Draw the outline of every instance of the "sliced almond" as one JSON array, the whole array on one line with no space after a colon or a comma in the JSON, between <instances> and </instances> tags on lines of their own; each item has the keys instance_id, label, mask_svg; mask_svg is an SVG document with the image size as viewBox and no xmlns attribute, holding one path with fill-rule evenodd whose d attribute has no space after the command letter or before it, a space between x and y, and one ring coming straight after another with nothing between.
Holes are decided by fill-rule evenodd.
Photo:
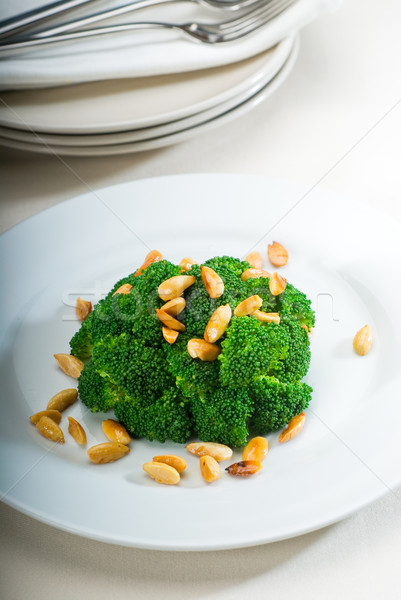
<instances>
[{"instance_id":1,"label":"sliced almond","mask_svg":"<svg viewBox=\"0 0 401 600\"><path fill-rule=\"evenodd\" d=\"M243 451L242 457L243 461L249 461L247 460L262 462L267 455L269 448L267 439L260 436L258 436L253 438L248 442Z\"/></svg>"},{"instance_id":2,"label":"sliced almond","mask_svg":"<svg viewBox=\"0 0 401 600\"><path fill-rule=\"evenodd\" d=\"M242 281L246 281L251 278L255 279L256 278L270 278L271 274L267 271L262 269L251 268L244 271L241 275L241 279Z\"/></svg>"},{"instance_id":3,"label":"sliced almond","mask_svg":"<svg viewBox=\"0 0 401 600\"><path fill-rule=\"evenodd\" d=\"M92 311L93 307L92 308L92 303L89 301L84 300L79 297L78 296L76 303L76 313L78 317L81 321L84 321Z\"/></svg>"},{"instance_id":4,"label":"sliced almond","mask_svg":"<svg viewBox=\"0 0 401 600\"><path fill-rule=\"evenodd\" d=\"M264 322L270 323L273 322L277 324L281 323L280 322L280 318L279 313L268 313L258 310L256 310L253 314L259 321Z\"/></svg>"},{"instance_id":5,"label":"sliced almond","mask_svg":"<svg viewBox=\"0 0 401 600\"><path fill-rule=\"evenodd\" d=\"M58 363L59 366L63 371L65 373L76 379L79 377L84 366L84 364L81 360L74 356L69 354L59 353L54 355L54 357Z\"/></svg>"},{"instance_id":6,"label":"sliced almond","mask_svg":"<svg viewBox=\"0 0 401 600\"><path fill-rule=\"evenodd\" d=\"M163 255L157 250L151 250L147 255L143 264L142 265L134 274L135 277L141 275L146 268L151 264L163 260Z\"/></svg>"},{"instance_id":7,"label":"sliced almond","mask_svg":"<svg viewBox=\"0 0 401 600\"><path fill-rule=\"evenodd\" d=\"M75 403L78 397L78 393L77 389L73 388L69 388L61 391L55 394L48 402L47 406L47 410L55 410L61 412L74 403Z\"/></svg>"},{"instance_id":8,"label":"sliced almond","mask_svg":"<svg viewBox=\"0 0 401 600\"><path fill-rule=\"evenodd\" d=\"M187 257L185 257L180 261L179 266L181 267L182 271L187 271L195 264L200 264L191 258Z\"/></svg>"},{"instance_id":9,"label":"sliced almond","mask_svg":"<svg viewBox=\"0 0 401 600\"><path fill-rule=\"evenodd\" d=\"M127 283L126 283L122 285L113 293L113 297L114 296L118 294L123 295L128 295L130 292L133 286L131 284Z\"/></svg>"},{"instance_id":10,"label":"sliced almond","mask_svg":"<svg viewBox=\"0 0 401 600\"><path fill-rule=\"evenodd\" d=\"M170 328L163 326L162 329L162 333L165 340L170 344L172 344L177 340L179 333L178 331L170 329Z\"/></svg>"},{"instance_id":11,"label":"sliced almond","mask_svg":"<svg viewBox=\"0 0 401 600\"><path fill-rule=\"evenodd\" d=\"M307 331L309 337L310 339L313 331L313 328L311 327L310 329L305 325L300 326Z\"/></svg>"},{"instance_id":12,"label":"sliced almond","mask_svg":"<svg viewBox=\"0 0 401 600\"><path fill-rule=\"evenodd\" d=\"M221 348L218 346L205 341L206 340L193 338L187 342L187 350L192 358L198 358L203 361L209 362L214 361L221 352Z\"/></svg>"},{"instance_id":13,"label":"sliced almond","mask_svg":"<svg viewBox=\"0 0 401 600\"><path fill-rule=\"evenodd\" d=\"M185 331L185 325L167 313L160 309L156 309L156 312L157 316L162 323L167 327L174 330L179 331Z\"/></svg>"},{"instance_id":14,"label":"sliced almond","mask_svg":"<svg viewBox=\"0 0 401 600\"><path fill-rule=\"evenodd\" d=\"M273 274L269 280L269 289L273 296L277 296L282 293L285 289L286 288L287 280L276 272Z\"/></svg>"},{"instance_id":15,"label":"sliced almond","mask_svg":"<svg viewBox=\"0 0 401 600\"><path fill-rule=\"evenodd\" d=\"M234 315L238 317L249 315L251 315L262 306L263 302L262 298L257 295L253 295L238 304L234 311Z\"/></svg>"},{"instance_id":16,"label":"sliced almond","mask_svg":"<svg viewBox=\"0 0 401 600\"><path fill-rule=\"evenodd\" d=\"M158 292L160 298L165 301L171 300L178 297L182 295L185 290L189 287L194 284L196 280L194 276L188 275L179 275L170 278L164 281L159 285Z\"/></svg>"},{"instance_id":17,"label":"sliced almond","mask_svg":"<svg viewBox=\"0 0 401 600\"><path fill-rule=\"evenodd\" d=\"M279 243L274 241L273 243L268 245L267 254L268 252L268 257L271 263L276 267L280 267L286 265L288 261L288 253L284 246Z\"/></svg>"},{"instance_id":18,"label":"sliced almond","mask_svg":"<svg viewBox=\"0 0 401 600\"><path fill-rule=\"evenodd\" d=\"M212 457L206 455L200 457L200 468L201 474L204 480L209 483L213 482L219 479L221 475L221 471L219 463Z\"/></svg>"},{"instance_id":19,"label":"sliced almond","mask_svg":"<svg viewBox=\"0 0 401 600\"><path fill-rule=\"evenodd\" d=\"M224 292L224 285L223 281L219 275L212 269L209 267L205 266L201 268L201 274L203 282L208 293L210 298L218 298L222 296Z\"/></svg>"},{"instance_id":20,"label":"sliced almond","mask_svg":"<svg viewBox=\"0 0 401 600\"><path fill-rule=\"evenodd\" d=\"M49 418L55 422L58 425L61 421L62 415L60 414L62 413L57 410L45 410L38 412L31 416L30 419L31 422L36 425L40 419L41 417L45 416Z\"/></svg>"},{"instance_id":21,"label":"sliced almond","mask_svg":"<svg viewBox=\"0 0 401 600\"><path fill-rule=\"evenodd\" d=\"M372 337L372 333L371 329L369 325L366 325L358 331L355 336L353 342L353 347L356 353L362 356L366 355L370 350L372 346L373 339Z\"/></svg>"},{"instance_id":22,"label":"sliced almond","mask_svg":"<svg viewBox=\"0 0 401 600\"><path fill-rule=\"evenodd\" d=\"M131 442L131 438L126 429L121 423L112 419L107 419L102 422L102 428L106 436L110 441L115 442L119 442L126 445Z\"/></svg>"},{"instance_id":23,"label":"sliced almond","mask_svg":"<svg viewBox=\"0 0 401 600\"><path fill-rule=\"evenodd\" d=\"M232 315L232 311L230 305L226 304L217 308L213 313L205 329L204 336L205 340L210 343L216 342L225 332L231 319Z\"/></svg>"},{"instance_id":24,"label":"sliced almond","mask_svg":"<svg viewBox=\"0 0 401 600\"><path fill-rule=\"evenodd\" d=\"M129 447L119 442L106 442L91 447L87 451L88 456L91 461L96 464L102 464L112 462L118 460L130 452Z\"/></svg>"},{"instance_id":25,"label":"sliced almond","mask_svg":"<svg viewBox=\"0 0 401 600\"><path fill-rule=\"evenodd\" d=\"M179 473L183 472L186 467L186 461L182 457L175 455L159 455L154 457L153 458L153 462L165 463L165 464L169 465L175 469Z\"/></svg>"},{"instance_id":26,"label":"sliced almond","mask_svg":"<svg viewBox=\"0 0 401 600\"><path fill-rule=\"evenodd\" d=\"M287 442L294 438L302 429L305 423L306 415L304 411L298 415L294 416L290 421L285 429L281 433L279 437L279 442L282 443Z\"/></svg>"},{"instance_id":27,"label":"sliced almond","mask_svg":"<svg viewBox=\"0 0 401 600\"><path fill-rule=\"evenodd\" d=\"M174 485L180 482L180 475L176 469L169 465L165 463L159 462L148 462L143 464L143 468L146 473L158 483L169 485Z\"/></svg>"},{"instance_id":28,"label":"sliced almond","mask_svg":"<svg viewBox=\"0 0 401 600\"><path fill-rule=\"evenodd\" d=\"M258 461L254 460L247 460L245 461L240 461L229 466L225 469L230 475L242 477L247 477L251 476L255 474L262 469L262 463Z\"/></svg>"},{"instance_id":29,"label":"sliced almond","mask_svg":"<svg viewBox=\"0 0 401 600\"><path fill-rule=\"evenodd\" d=\"M210 456L214 458L217 462L221 462L227 460L232 457L233 452L231 448L223 444L212 442L194 442L187 445L186 448L189 452L197 456Z\"/></svg>"},{"instance_id":30,"label":"sliced almond","mask_svg":"<svg viewBox=\"0 0 401 600\"><path fill-rule=\"evenodd\" d=\"M64 443L64 436L62 431L58 424L52 419L47 416L42 416L36 424L36 426L41 435L50 440L56 442L60 443Z\"/></svg>"},{"instance_id":31,"label":"sliced almond","mask_svg":"<svg viewBox=\"0 0 401 600\"><path fill-rule=\"evenodd\" d=\"M70 416L68 417L69 423L68 430L70 434L79 445L85 445L87 441L86 433L81 424L76 420Z\"/></svg>"},{"instance_id":32,"label":"sliced almond","mask_svg":"<svg viewBox=\"0 0 401 600\"><path fill-rule=\"evenodd\" d=\"M185 299L183 297L179 297L171 300L166 303L162 306L162 310L172 316L175 317L182 312L185 307L186 303Z\"/></svg>"},{"instance_id":33,"label":"sliced almond","mask_svg":"<svg viewBox=\"0 0 401 600\"><path fill-rule=\"evenodd\" d=\"M261 254L257 251L254 251L247 255L247 256L245 260L250 264L253 269L262 269L263 261Z\"/></svg>"}]
</instances>

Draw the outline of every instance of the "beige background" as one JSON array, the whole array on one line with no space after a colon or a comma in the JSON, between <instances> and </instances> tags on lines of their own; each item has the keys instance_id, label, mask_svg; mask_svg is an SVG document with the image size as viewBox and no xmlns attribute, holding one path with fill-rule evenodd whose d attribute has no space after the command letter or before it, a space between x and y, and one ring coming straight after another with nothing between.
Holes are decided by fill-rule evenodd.
<instances>
[{"instance_id":1,"label":"beige background","mask_svg":"<svg viewBox=\"0 0 401 600\"><path fill-rule=\"evenodd\" d=\"M302 31L300 55L294 71L274 96L239 120L180 145L142 154L97 159L46 157L1 150L1 231L5 230L38 211L81 193L118 182L172 173L217 172L262 174L315 184L344 193L384 211L392 218L401 221L401 85L400 68L401 46L401 3L397 0L347 0L341 10L310 25ZM245 597L255 598L286 597L333 600L354 598L368 600L379 597L394 600L400 598L401 530L401 492L399 488L340 523L294 539L254 548L210 553L166 553L118 547L88 540L57 530L1 505L0 596L6 600L57 598L62 600L74 597L101 600L111 596L116 598L241 600Z\"/></svg>"}]
</instances>

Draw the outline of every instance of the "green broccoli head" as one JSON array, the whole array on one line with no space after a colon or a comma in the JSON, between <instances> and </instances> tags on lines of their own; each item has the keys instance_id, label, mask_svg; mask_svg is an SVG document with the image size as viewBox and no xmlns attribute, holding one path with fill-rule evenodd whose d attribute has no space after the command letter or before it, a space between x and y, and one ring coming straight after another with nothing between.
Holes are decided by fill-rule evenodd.
<instances>
[{"instance_id":1,"label":"green broccoli head","mask_svg":"<svg viewBox=\"0 0 401 600\"><path fill-rule=\"evenodd\" d=\"M180 333L176 342L173 344L164 343L164 350L169 371L175 379L176 386L185 397L189 398L195 395L204 396L219 385L219 361L205 362L197 358L192 358L187 351L187 341L193 337L186 333Z\"/></svg>"},{"instance_id":2,"label":"green broccoli head","mask_svg":"<svg viewBox=\"0 0 401 600\"><path fill-rule=\"evenodd\" d=\"M194 396L190 402L195 432L202 441L212 441L222 443L234 447L242 446L246 443L248 434L248 422L252 413L252 409L253 403L248 393L244 390L220 387L215 391L210 393L204 397Z\"/></svg>"},{"instance_id":3,"label":"green broccoli head","mask_svg":"<svg viewBox=\"0 0 401 600\"><path fill-rule=\"evenodd\" d=\"M219 274L220 269L227 270L227 269L231 271L238 277L246 270L250 268L250 264L246 261L241 261L240 259L227 256L222 256L220 257L215 257L207 260L204 265L208 266L214 270Z\"/></svg>"},{"instance_id":4,"label":"green broccoli head","mask_svg":"<svg viewBox=\"0 0 401 600\"><path fill-rule=\"evenodd\" d=\"M311 359L310 344L308 333L302 326L300 322L294 317L282 313L279 327L283 329L287 332L288 348L288 352L286 357L282 364L282 368L276 372L276 376L282 381L290 383L298 381L306 375L309 368Z\"/></svg>"},{"instance_id":5,"label":"green broccoli head","mask_svg":"<svg viewBox=\"0 0 401 600\"><path fill-rule=\"evenodd\" d=\"M71 354L82 360L85 360L91 357L93 349L92 328L93 312L88 315L88 316L82 323L79 329L70 340L70 350Z\"/></svg>"},{"instance_id":6,"label":"green broccoli head","mask_svg":"<svg viewBox=\"0 0 401 600\"><path fill-rule=\"evenodd\" d=\"M78 379L78 388L79 396L84 405L88 407L93 412L106 412L112 409L123 398L124 394L119 390L117 386L112 383L97 370L95 363L91 359L84 367Z\"/></svg>"},{"instance_id":7,"label":"green broccoli head","mask_svg":"<svg viewBox=\"0 0 401 600\"><path fill-rule=\"evenodd\" d=\"M192 432L192 424L189 412L189 404L182 396L177 389L168 389L153 403L149 405L137 399L127 397L126 399L115 406L115 414L117 419L131 432L133 436L139 438L144 437L151 441L156 440L163 443L167 440L171 440L178 443L186 443Z\"/></svg>"},{"instance_id":8,"label":"green broccoli head","mask_svg":"<svg viewBox=\"0 0 401 600\"><path fill-rule=\"evenodd\" d=\"M310 402L312 389L305 383L297 382L289 384L283 383L273 377L263 377L253 384L252 389L252 396L254 404L254 408L252 416L249 422L249 426L250 430L253 435L263 435L276 430L284 426L289 422L291 418L305 410Z\"/></svg>"},{"instance_id":9,"label":"green broccoli head","mask_svg":"<svg viewBox=\"0 0 401 600\"><path fill-rule=\"evenodd\" d=\"M287 283L285 290L277 298L276 310L282 314L288 314L294 317L299 321L301 325L305 325L309 331L314 327L315 321L315 314L311 307L311 301L307 298L305 294L300 291L291 284Z\"/></svg>"}]
</instances>

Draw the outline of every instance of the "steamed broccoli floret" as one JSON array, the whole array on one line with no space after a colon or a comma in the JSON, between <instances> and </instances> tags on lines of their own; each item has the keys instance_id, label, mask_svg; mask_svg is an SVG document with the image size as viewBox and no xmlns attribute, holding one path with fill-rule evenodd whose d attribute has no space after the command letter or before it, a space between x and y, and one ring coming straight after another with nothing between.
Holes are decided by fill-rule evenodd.
<instances>
[{"instance_id":1,"label":"steamed broccoli floret","mask_svg":"<svg viewBox=\"0 0 401 600\"><path fill-rule=\"evenodd\" d=\"M219 382L219 365L218 361L207 362L192 358L187 351L187 342L192 336L185 334L180 334L176 342L172 345L165 343L164 346L168 367L175 380L176 386L185 397L191 397L195 395L204 396L211 390L215 389Z\"/></svg>"},{"instance_id":2,"label":"steamed broccoli floret","mask_svg":"<svg viewBox=\"0 0 401 600\"><path fill-rule=\"evenodd\" d=\"M71 354L82 360L90 358L93 349L92 330L92 326L93 312L88 315L88 316L82 323L79 330L73 336L70 341L70 350Z\"/></svg>"},{"instance_id":3,"label":"steamed broccoli floret","mask_svg":"<svg viewBox=\"0 0 401 600\"><path fill-rule=\"evenodd\" d=\"M273 296L270 291L269 286L269 278L251 278L246 281L247 291L246 297L257 295L264 301L260 309L265 312L278 312L277 303L277 297Z\"/></svg>"},{"instance_id":4,"label":"steamed broccoli floret","mask_svg":"<svg viewBox=\"0 0 401 600\"><path fill-rule=\"evenodd\" d=\"M148 347L142 341L124 333L119 336L107 336L95 345L91 361L95 366L99 374L128 395L137 398L150 405L162 394L164 390L174 385L174 380L168 370L163 350Z\"/></svg>"},{"instance_id":5,"label":"steamed broccoli floret","mask_svg":"<svg viewBox=\"0 0 401 600\"><path fill-rule=\"evenodd\" d=\"M247 388L256 380L262 376L269 376L282 371L282 364L288 353L288 335L285 329L274 323L265 324L260 322L254 317L245 316L237 318L233 317L226 339L222 343L222 352L217 359L221 362L220 379L223 385L235 388Z\"/></svg>"},{"instance_id":6,"label":"steamed broccoli floret","mask_svg":"<svg viewBox=\"0 0 401 600\"><path fill-rule=\"evenodd\" d=\"M277 430L287 424L291 418L306 409L310 401L312 389L305 383L297 382L290 384L283 383L272 377L260 378L256 383L254 383L252 390L252 396L254 403L254 411L249 423L249 427L253 435L264 435L269 432Z\"/></svg>"},{"instance_id":7,"label":"steamed broccoli floret","mask_svg":"<svg viewBox=\"0 0 401 600\"><path fill-rule=\"evenodd\" d=\"M84 366L78 381L78 390L80 398L85 405L93 412L106 412L113 408L121 399L123 395L116 386L109 381L107 377L103 377L98 371L94 362L90 361Z\"/></svg>"},{"instance_id":8,"label":"steamed broccoli floret","mask_svg":"<svg viewBox=\"0 0 401 600\"><path fill-rule=\"evenodd\" d=\"M116 405L115 410L115 414L118 420L131 432L134 437L146 437L149 441L157 440L164 443L168 439L178 443L185 443L191 435L192 429L192 425L189 413L189 405L177 390L169 389L152 404L148 405L140 400L135 400L130 397Z\"/></svg>"},{"instance_id":9,"label":"steamed broccoli floret","mask_svg":"<svg viewBox=\"0 0 401 600\"><path fill-rule=\"evenodd\" d=\"M215 257L207 260L204 265L208 266L217 272L219 272L220 268L228 269L232 271L238 278L246 270L250 268L250 264L246 261L242 261L239 259L228 256L223 256L219 257Z\"/></svg>"},{"instance_id":10,"label":"steamed broccoli floret","mask_svg":"<svg viewBox=\"0 0 401 600\"><path fill-rule=\"evenodd\" d=\"M287 330L288 346L288 353L285 360L282 364L282 371L277 373L280 379L286 382L293 382L298 381L304 377L309 369L311 356L309 337L307 332L296 318L283 314L281 318L279 327Z\"/></svg>"},{"instance_id":11,"label":"steamed broccoli floret","mask_svg":"<svg viewBox=\"0 0 401 600\"><path fill-rule=\"evenodd\" d=\"M252 401L246 390L238 390L220 387L218 390L202 398L196 396L191 399L191 409L193 417L195 431L202 441L212 441L222 443L233 447L237 447L245 444L247 439L248 433L247 424L252 412Z\"/></svg>"},{"instance_id":12,"label":"steamed broccoli floret","mask_svg":"<svg viewBox=\"0 0 401 600\"><path fill-rule=\"evenodd\" d=\"M277 312L290 314L295 317L302 325L306 325L309 330L314 327L315 321L315 314L311 307L311 301L307 298L305 294L300 291L288 282L285 289L277 298Z\"/></svg>"}]
</instances>

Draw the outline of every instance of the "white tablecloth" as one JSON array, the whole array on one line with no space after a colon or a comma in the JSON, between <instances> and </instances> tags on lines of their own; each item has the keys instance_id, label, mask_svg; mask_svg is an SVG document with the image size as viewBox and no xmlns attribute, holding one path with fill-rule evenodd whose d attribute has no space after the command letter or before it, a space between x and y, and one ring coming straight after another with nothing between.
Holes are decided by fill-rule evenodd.
<instances>
[{"instance_id":1,"label":"white tablecloth","mask_svg":"<svg viewBox=\"0 0 401 600\"><path fill-rule=\"evenodd\" d=\"M173 173L214 172L261 174L316 184L352 196L368 205L379 207L392 218L401 221L401 189L400 144L401 118L400 37L401 3L397 0L347 0L341 10L310 25L302 32L300 56L294 71L275 95L239 120L180 145L142 154L94 159L45 157L1 150L1 229L5 230L28 216L78 194L118 182ZM69 600L74 597L97 600L109 598L159 600L188 599L233 600L291 597L298 600L399 599L401 595L400 573L401 557L401 493L399 489L343 521L319 531L279 543L246 549L203 553L166 553L113 546L81 538L40 523L1 504L0 596L6 600L56 598Z\"/></svg>"}]
</instances>

